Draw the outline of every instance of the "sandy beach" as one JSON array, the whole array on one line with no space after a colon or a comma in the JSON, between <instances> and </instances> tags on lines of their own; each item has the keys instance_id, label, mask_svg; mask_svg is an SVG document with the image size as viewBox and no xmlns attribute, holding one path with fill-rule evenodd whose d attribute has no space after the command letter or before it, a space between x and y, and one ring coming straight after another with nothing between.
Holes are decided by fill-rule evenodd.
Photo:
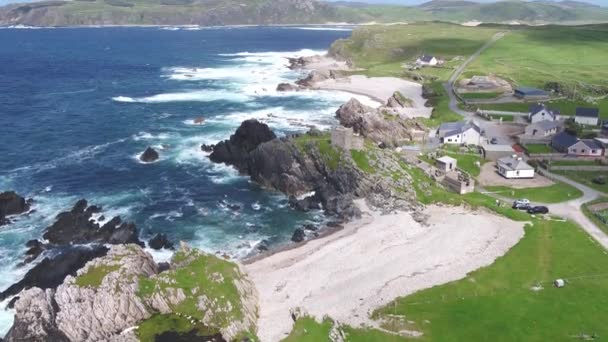
<instances>
[{"instance_id":1,"label":"sandy beach","mask_svg":"<svg viewBox=\"0 0 608 342\"><path fill-rule=\"evenodd\" d=\"M325 314L338 321L354 326L373 324L368 317L372 311L398 297L407 295L423 289L463 278L468 273L481 267L489 265L497 258L503 255L524 236L523 223L509 220L484 211L472 212L466 208L431 206L425 210L430 216L428 227L414 221L409 213L402 212L383 216L368 209L360 200L358 204L364 209L364 218L346 225L345 229L328 236L310 242L300 247L275 254L245 266L247 272L256 285L260 296L260 318L258 324L258 336L265 342L275 342L281 340L291 331L293 324L290 311L297 308L321 320Z\"/></svg>"},{"instance_id":2,"label":"sandy beach","mask_svg":"<svg viewBox=\"0 0 608 342\"><path fill-rule=\"evenodd\" d=\"M369 77L362 75L353 75L351 76L325 80L314 84L314 88L318 89L342 91L369 97L381 104L386 104L387 100L397 91L412 101L412 108L401 109L399 113L411 118L418 117L429 118L432 112L432 108L425 106L426 100L422 96L422 85L418 83L394 77ZM317 57L314 61L306 66L307 69L325 73L331 70L338 71L357 71L357 69L350 69L346 63L327 57Z\"/></svg>"}]
</instances>

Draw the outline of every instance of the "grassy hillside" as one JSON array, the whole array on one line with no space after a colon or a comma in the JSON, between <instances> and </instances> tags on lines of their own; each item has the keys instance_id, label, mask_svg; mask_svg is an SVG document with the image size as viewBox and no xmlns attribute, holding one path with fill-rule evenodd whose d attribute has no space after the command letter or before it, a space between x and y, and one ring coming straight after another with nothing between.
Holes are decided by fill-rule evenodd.
<instances>
[{"instance_id":1,"label":"grassy hillside","mask_svg":"<svg viewBox=\"0 0 608 342\"><path fill-rule=\"evenodd\" d=\"M508 35L486 51L474 62L467 69L464 75L495 74L509 80L515 85L525 85L543 88L549 83L553 82L559 84L565 93L572 95L577 93L601 95L608 93L608 34L604 26L562 27L557 25L547 27L528 27L524 29L513 29Z\"/></svg>"},{"instance_id":2,"label":"grassy hillside","mask_svg":"<svg viewBox=\"0 0 608 342\"><path fill-rule=\"evenodd\" d=\"M366 5L347 3L335 3L312 0L154 0L49 0L30 4L10 5L0 9L0 25L25 25L42 26L143 24L156 25L185 25L190 24L205 25L270 24L298 24L340 22L358 23L377 22L398 22L431 21L436 20L456 22L478 21L500 23L515 21L527 23L587 23L608 21L608 9L583 5L572 2L568 5L546 2L504 1L493 4L479 4L474 2L435 0L422 6L412 7L393 5Z\"/></svg>"}]
</instances>

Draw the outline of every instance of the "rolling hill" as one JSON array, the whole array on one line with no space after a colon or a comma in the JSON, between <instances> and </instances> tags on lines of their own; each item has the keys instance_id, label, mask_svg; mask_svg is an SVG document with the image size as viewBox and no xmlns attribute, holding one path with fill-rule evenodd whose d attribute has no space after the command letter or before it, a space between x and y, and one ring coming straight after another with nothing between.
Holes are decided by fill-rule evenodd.
<instances>
[{"instance_id":1,"label":"rolling hill","mask_svg":"<svg viewBox=\"0 0 608 342\"><path fill-rule=\"evenodd\" d=\"M380 5L371 5L363 3L337 2L326 2L315 0L103 0L48 0L39 2L16 4L0 7L0 25L61 26L105 25L199 25L204 26L231 25L305 24L433 21L463 22L474 21L497 23L507 23L514 22L532 24L560 23L564 24L608 22L608 9L573 0L567 0L560 2L541 0L529 2L517 0L512 0L481 4L466 0L433 0L418 6Z\"/></svg>"}]
</instances>

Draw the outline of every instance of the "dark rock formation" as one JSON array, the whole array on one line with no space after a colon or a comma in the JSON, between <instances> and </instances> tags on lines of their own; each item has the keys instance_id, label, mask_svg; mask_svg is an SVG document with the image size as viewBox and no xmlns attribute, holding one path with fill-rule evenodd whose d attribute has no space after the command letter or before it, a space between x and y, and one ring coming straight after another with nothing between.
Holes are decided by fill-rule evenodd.
<instances>
[{"instance_id":1,"label":"dark rock formation","mask_svg":"<svg viewBox=\"0 0 608 342\"><path fill-rule=\"evenodd\" d=\"M147 163L151 163L156 161L159 159L159 155L157 151L151 147L148 147L140 156L140 160L143 162Z\"/></svg>"},{"instance_id":2,"label":"dark rock formation","mask_svg":"<svg viewBox=\"0 0 608 342\"><path fill-rule=\"evenodd\" d=\"M168 239L167 235L163 233L159 233L154 236L148 243L149 247L156 250L165 249L172 249L174 248L174 244Z\"/></svg>"},{"instance_id":3,"label":"dark rock formation","mask_svg":"<svg viewBox=\"0 0 608 342\"><path fill-rule=\"evenodd\" d=\"M93 247L68 247L53 258L48 257L44 259L37 265L27 272L22 280L14 284L0 294L0 302L11 296L20 293L22 290L33 287L37 287L43 289L53 288L61 284L68 275L73 275L89 261L95 258L103 256L107 253L108 249L103 246L97 246Z\"/></svg>"},{"instance_id":4,"label":"dark rock formation","mask_svg":"<svg viewBox=\"0 0 608 342\"><path fill-rule=\"evenodd\" d=\"M291 241L298 243L302 242L305 240L306 236L304 230L301 228L297 228L294 232L292 236Z\"/></svg>"},{"instance_id":5,"label":"dark rock formation","mask_svg":"<svg viewBox=\"0 0 608 342\"><path fill-rule=\"evenodd\" d=\"M10 220L5 216L13 215L17 215L22 214L30 210L30 205L28 201L24 198L12 191L5 192L0 193L0 226L10 223Z\"/></svg>"},{"instance_id":6,"label":"dark rock formation","mask_svg":"<svg viewBox=\"0 0 608 342\"><path fill-rule=\"evenodd\" d=\"M400 92L397 91L387 100L386 107L391 108L395 108L399 109L404 108L411 108L412 106L412 100L407 98L403 96Z\"/></svg>"},{"instance_id":7,"label":"dark rock formation","mask_svg":"<svg viewBox=\"0 0 608 342\"><path fill-rule=\"evenodd\" d=\"M299 87L289 83L280 83L277 87L277 91L281 92L298 91L299 89Z\"/></svg>"},{"instance_id":8,"label":"dark rock formation","mask_svg":"<svg viewBox=\"0 0 608 342\"><path fill-rule=\"evenodd\" d=\"M208 153L213 152L214 145L202 144L201 146L201 150Z\"/></svg>"},{"instance_id":9,"label":"dark rock formation","mask_svg":"<svg viewBox=\"0 0 608 342\"><path fill-rule=\"evenodd\" d=\"M214 146L213 151L210 156L212 162L229 164L234 166L242 172L246 172L247 168L247 160L250 152L263 143L276 139L275 135L266 124L262 124L256 120L247 120L242 123L235 133L231 136L229 140L221 142Z\"/></svg>"},{"instance_id":10,"label":"dark rock formation","mask_svg":"<svg viewBox=\"0 0 608 342\"><path fill-rule=\"evenodd\" d=\"M52 245L59 246L63 245L97 243L122 244L133 243L143 245L139 239L137 229L133 223L123 223L120 217L115 217L111 220L102 226L91 220L92 215L101 211L101 208L94 206L87 207L87 201L83 199L76 203L71 211L61 213L57 216L57 220L52 226L48 227L43 236Z\"/></svg>"},{"instance_id":11,"label":"dark rock formation","mask_svg":"<svg viewBox=\"0 0 608 342\"><path fill-rule=\"evenodd\" d=\"M31 240L26 243L26 247L29 249L26 252L26 258L24 262L26 263L26 264L31 262L34 260L46 250L46 246L41 242L38 240Z\"/></svg>"}]
</instances>

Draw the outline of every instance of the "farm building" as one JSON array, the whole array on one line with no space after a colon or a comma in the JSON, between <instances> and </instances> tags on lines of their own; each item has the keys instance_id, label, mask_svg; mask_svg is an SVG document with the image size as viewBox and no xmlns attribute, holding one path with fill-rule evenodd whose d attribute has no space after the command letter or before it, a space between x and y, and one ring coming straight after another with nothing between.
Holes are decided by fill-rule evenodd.
<instances>
[{"instance_id":1,"label":"farm building","mask_svg":"<svg viewBox=\"0 0 608 342\"><path fill-rule=\"evenodd\" d=\"M482 132L480 127L474 122L461 121L457 122L445 123L440 126L437 132L438 137L441 139L441 143L446 144L479 145Z\"/></svg>"},{"instance_id":2,"label":"farm building","mask_svg":"<svg viewBox=\"0 0 608 342\"><path fill-rule=\"evenodd\" d=\"M544 121L556 121L560 112L553 110L549 109L546 105L542 104L537 104L530 107L529 115L528 118L529 122L534 123Z\"/></svg>"},{"instance_id":3,"label":"farm building","mask_svg":"<svg viewBox=\"0 0 608 342\"><path fill-rule=\"evenodd\" d=\"M551 146L556 150L560 152L567 153L569 148L573 145L577 143L578 140L577 137L570 134L566 132L562 132L557 134L552 138L551 142Z\"/></svg>"},{"instance_id":4,"label":"farm building","mask_svg":"<svg viewBox=\"0 0 608 342\"><path fill-rule=\"evenodd\" d=\"M502 158L497 161L497 165L498 173L504 177L509 179L533 178L535 175L535 169L524 161L522 158L516 155L511 156Z\"/></svg>"},{"instance_id":5,"label":"farm building","mask_svg":"<svg viewBox=\"0 0 608 342\"><path fill-rule=\"evenodd\" d=\"M435 66L439 64L439 60L435 57L430 55L423 55L416 60L416 64L420 66Z\"/></svg>"},{"instance_id":6,"label":"farm building","mask_svg":"<svg viewBox=\"0 0 608 342\"><path fill-rule=\"evenodd\" d=\"M446 172L455 171L457 167L457 160L451 157L447 156L443 156L443 157L437 159L436 162L436 167L442 171Z\"/></svg>"},{"instance_id":7,"label":"farm building","mask_svg":"<svg viewBox=\"0 0 608 342\"><path fill-rule=\"evenodd\" d=\"M507 144L491 144L487 143L480 146L480 151L484 159L491 160L497 160L504 157L513 155L516 152L511 145Z\"/></svg>"},{"instance_id":8,"label":"farm building","mask_svg":"<svg viewBox=\"0 0 608 342\"><path fill-rule=\"evenodd\" d=\"M516 89L515 88L514 95L515 97L526 100L546 100L550 98L549 94L545 91L540 89L527 87L520 87Z\"/></svg>"},{"instance_id":9,"label":"farm building","mask_svg":"<svg viewBox=\"0 0 608 342\"><path fill-rule=\"evenodd\" d=\"M525 128L525 135L530 137L541 138L545 138L558 133L561 128L561 122L557 121L546 120L542 121L536 122L529 125Z\"/></svg>"},{"instance_id":10,"label":"farm building","mask_svg":"<svg viewBox=\"0 0 608 342\"><path fill-rule=\"evenodd\" d=\"M576 109L575 120L576 123L582 125L597 126L599 123L599 109L595 108L585 108L579 107Z\"/></svg>"},{"instance_id":11,"label":"farm building","mask_svg":"<svg viewBox=\"0 0 608 342\"><path fill-rule=\"evenodd\" d=\"M568 155L574 155L584 157L599 157L604 155L604 149L600 143L592 139L582 139L571 145L568 149Z\"/></svg>"}]
</instances>

